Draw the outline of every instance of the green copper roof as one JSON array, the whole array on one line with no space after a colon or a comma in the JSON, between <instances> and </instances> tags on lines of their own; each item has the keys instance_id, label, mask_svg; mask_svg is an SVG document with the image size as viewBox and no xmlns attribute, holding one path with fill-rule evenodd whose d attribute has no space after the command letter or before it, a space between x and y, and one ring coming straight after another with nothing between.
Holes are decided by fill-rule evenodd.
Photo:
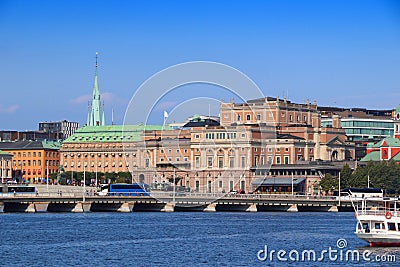
<instances>
[{"instance_id":1,"label":"green copper roof","mask_svg":"<svg viewBox=\"0 0 400 267\"><path fill-rule=\"evenodd\" d=\"M87 125L92 126L103 126L105 125L104 112L103 107L101 104L100 96L100 92L98 84L98 64L97 60L98 54L96 51L96 56L95 75L93 88L92 97L91 107L88 112L88 116Z\"/></svg>"},{"instance_id":2,"label":"green copper roof","mask_svg":"<svg viewBox=\"0 0 400 267\"><path fill-rule=\"evenodd\" d=\"M4 151L0 150L0 155L11 155L11 154Z\"/></svg>"},{"instance_id":3,"label":"green copper roof","mask_svg":"<svg viewBox=\"0 0 400 267\"><path fill-rule=\"evenodd\" d=\"M396 138L391 137L387 137L385 138L373 145L367 147L380 148L382 146L383 142L386 142L387 146L392 147L400 147L400 140Z\"/></svg>"},{"instance_id":4,"label":"green copper roof","mask_svg":"<svg viewBox=\"0 0 400 267\"><path fill-rule=\"evenodd\" d=\"M400 140L396 138L390 137L385 138L382 142L385 141L386 141L386 144L390 147L400 147Z\"/></svg>"},{"instance_id":5,"label":"green copper roof","mask_svg":"<svg viewBox=\"0 0 400 267\"><path fill-rule=\"evenodd\" d=\"M42 144L43 148L48 149L57 149L57 150L61 148L61 143L57 141L49 141L45 140L41 142L43 143Z\"/></svg>"},{"instance_id":6,"label":"green copper roof","mask_svg":"<svg viewBox=\"0 0 400 267\"><path fill-rule=\"evenodd\" d=\"M380 151L373 151L369 153L360 160L360 161L364 162L373 161L380 161Z\"/></svg>"},{"instance_id":7,"label":"green copper roof","mask_svg":"<svg viewBox=\"0 0 400 267\"><path fill-rule=\"evenodd\" d=\"M141 141L141 136L143 131L160 130L169 130L173 129L169 126L164 127L160 125L148 125L140 124L138 125L122 125L100 126L84 126L75 131L75 133L64 141L64 143L89 142L112 142L121 141L119 142L128 141Z\"/></svg>"},{"instance_id":8,"label":"green copper roof","mask_svg":"<svg viewBox=\"0 0 400 267\"><path fill-rule=\"evenodd\" d=\"M398 152L394 157L393 156L391 160L393 160L397 162L400 161L400 152Z\"/></svg>"}]
</instances>

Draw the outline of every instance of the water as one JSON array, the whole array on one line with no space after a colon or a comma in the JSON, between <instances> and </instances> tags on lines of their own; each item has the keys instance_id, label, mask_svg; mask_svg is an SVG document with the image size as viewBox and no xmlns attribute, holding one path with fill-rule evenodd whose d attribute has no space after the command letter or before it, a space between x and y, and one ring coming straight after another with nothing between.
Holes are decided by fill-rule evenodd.
<instances>
[{"instance_id":1,"label":"water","mask_svg":"<svg viewBox=\"0 0 400 267\"><path fill-rule=\"evenodd\" d=\"M219 212L215 213L194 213L178 212L174 213L148 212L139 212L135 213L48 213L42 214L8 213L0 214L0 266L218 266L312 266L355 265L360 266L359 262L331 261L327 254L324 262L305 261L301 262L288 261L284 262L278 261L276 255L272 260L260 261L256 254L267 245L269 250L284 250L288 253L292 250L300 251L313 249L319 252L330 247L338 249L336 243L339 238L347 240L347 246L343 251L356 249L360 251L371 250L374 255L396 255L396 262L400 262L400 248L386 248L370 249L365 242L356 238L354 234L355 221L352 213L238 213ZM398 263L369 263L361 260L361 265L372 266L393 266Z\"/></svg>"}]
</instances>

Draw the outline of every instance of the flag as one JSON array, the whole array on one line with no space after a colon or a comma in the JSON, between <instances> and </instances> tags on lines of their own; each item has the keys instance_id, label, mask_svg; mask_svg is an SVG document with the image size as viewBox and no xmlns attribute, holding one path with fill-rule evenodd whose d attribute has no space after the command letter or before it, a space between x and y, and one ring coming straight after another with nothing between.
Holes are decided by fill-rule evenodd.
<instances>
[{"instance_id":1,"label":"flag","mask_svg":"<svg viewBox=\"0 0 400 267\"><path fill-rule=\"evenodd\" d=\"M164 119L168 118L168 114L167 111L164 111Z\"/></svg>"}]
</instances>

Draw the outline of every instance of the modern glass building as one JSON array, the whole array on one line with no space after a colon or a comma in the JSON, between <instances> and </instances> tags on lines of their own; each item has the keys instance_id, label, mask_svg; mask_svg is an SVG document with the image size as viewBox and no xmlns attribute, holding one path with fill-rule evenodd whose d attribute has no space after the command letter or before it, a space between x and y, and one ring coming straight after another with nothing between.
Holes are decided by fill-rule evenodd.
<instances>
[{"instance_id":1,"label":"modern glass building","mask_svg":"<svg viewBox=\"0 0 400 267\"><path fill-rule=\"evenodd\" d=\"M379 140L389 136L393 136L394 130L394 125L393 120L389 119L378 119L370 118L372 119L364 118L341 118L341 126L345 131L349 141L355 141L353 142L362 141L367 141L371 139L375 140ZM322 119L321 123L323 127L332 127L332 119L330 118L328 119Z\"/></svg>"}]
</instances>

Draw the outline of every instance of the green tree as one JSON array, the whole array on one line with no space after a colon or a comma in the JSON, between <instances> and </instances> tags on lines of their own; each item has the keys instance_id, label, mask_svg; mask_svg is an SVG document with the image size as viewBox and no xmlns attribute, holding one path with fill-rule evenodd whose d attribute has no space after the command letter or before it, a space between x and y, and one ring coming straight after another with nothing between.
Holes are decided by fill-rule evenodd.
<instances>
[{"instance_id":1,"label":"green tree","mask_svg":"<svg viewBox=\"0 0 400 267\"><path fill-rule=\"evenodd\" d=\"M320 180L319 184L323 191L327 194L335 189L338 189L338 183L337 179L332 176L332 175L328 173Z\"/></svg>"},{"instance_id":2,"label":"green tree","mask_svg":"<svg viewBox=\"0 0 400 267\"><path fill-rule=\"evenodd\" d=\"M351 187L351 183L352 175L353 171L351 169L348 164L345 164L342 169L340 175L341 173L341 188L344 188Z\"/></svg>"}]
</instances>

